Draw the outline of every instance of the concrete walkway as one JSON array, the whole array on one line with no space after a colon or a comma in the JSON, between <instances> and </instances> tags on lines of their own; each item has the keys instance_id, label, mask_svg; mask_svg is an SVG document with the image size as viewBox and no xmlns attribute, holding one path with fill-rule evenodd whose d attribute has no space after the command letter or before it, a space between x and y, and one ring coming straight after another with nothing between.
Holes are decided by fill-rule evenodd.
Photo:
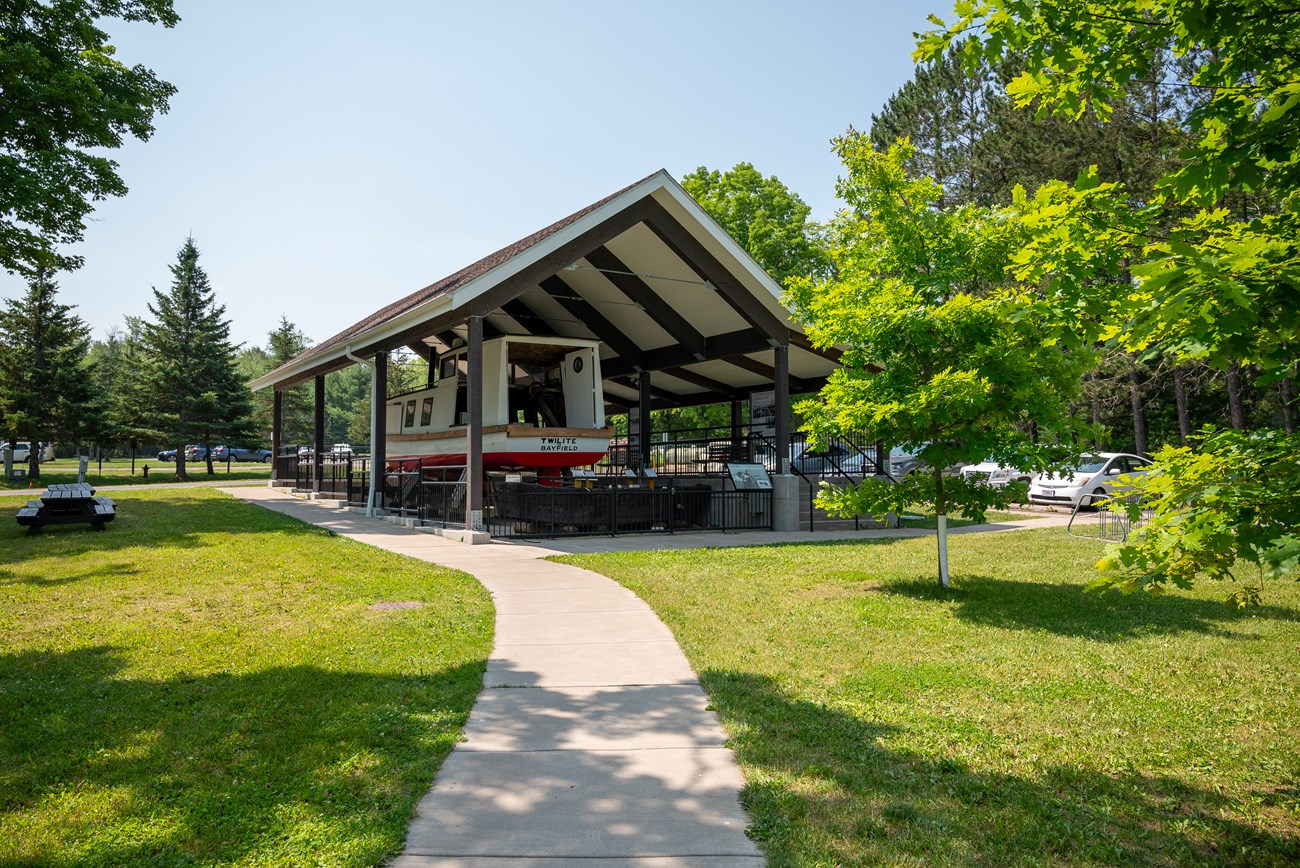
<instances>
[{"instance_id":1,"label":"concrete walkway","mask_svg":"<svg viewBox=\"0 0 1300 868\"><path fill-rule=\"evenodd\" d=\"M376 547L472 573L492 594L496 610L496 644L462 741L447 758L413 819L404 851L392 868L583 865L598 868L618 866L761 866L764 858L743 833L748 821L736 798L743 781L702 688L667 628L639 598L611 580L585 570L540 559L560 553L707 547L934 535L934 530L905 529L826 532L688 533L466 545L340 509L334 503L306 501L263 486L231 488L228 493ZM953 529L955 534L1065 525L1069 514L1045 514L1023 520Z\"/></svg>"},{"instance_id":2,"label":"concrete walkway","mask_svg":"<svg viewBox=\"0 0 1300 868\"><path fill-rule=\"evenodd\" d=\"M506 866L721 866L761 866L764 858L744 833L748 820L737 800L742 778L698 680L666 627L639 598L609 579L578 568L539 560L554 550L539 546L497 544L470 546L263 488L237 488L228 493L365 543L471 573L491 592L496 609L496 642L480 693L464 732L464 740L445 761L410 825L405 849L393 868Z\"/></svg>"}]
</instances>

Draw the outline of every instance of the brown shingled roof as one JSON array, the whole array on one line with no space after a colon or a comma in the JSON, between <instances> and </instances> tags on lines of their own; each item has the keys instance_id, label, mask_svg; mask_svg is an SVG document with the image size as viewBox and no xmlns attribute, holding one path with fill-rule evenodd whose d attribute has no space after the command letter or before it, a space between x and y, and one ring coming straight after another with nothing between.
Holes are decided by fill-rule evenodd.
<instances>
[{"instance_id":1,"label":"brown shingled roof","mask_svg":"<svg viewBox=\"0 0 1300 868\"><path fill-rule=\"evenodd\" d=\"M339 333L306 351L270 374L308 360L344 344L361 333L380 325L426 302L451 291L515 257L654 176L657 171L593 203L530 235L496 251L466 267L377 311Z\"/></svg>"}]
</instances>

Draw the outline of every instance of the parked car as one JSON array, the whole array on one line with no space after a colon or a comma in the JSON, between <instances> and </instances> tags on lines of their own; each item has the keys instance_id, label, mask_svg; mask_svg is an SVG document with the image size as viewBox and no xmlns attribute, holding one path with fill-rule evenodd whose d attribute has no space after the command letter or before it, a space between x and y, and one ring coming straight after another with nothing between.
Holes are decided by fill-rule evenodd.
<instances>
[{"instance_id":1,"label":"parked car","mask_svg":"<svg viewBox=\"0 0 1300 868\"><path fill-rule=\"evenodd\" d=\"M1144 474L1150 471L1152 464L1149 460L1136 455L1121 453L1099 453L1084 456L1075 467L1057 473L1040 475L1030 486L1029 497L1032 503L1066 505L1073 507L1095 505L1108 498L1125 492L1128 488L1119 481L1120 476Z\"/></svg>"},{"instance_id":2,"label":"parked car","mask_svg":"<svg viewBox=\"0 0 1300 868\"><path fill-rule=\"evenodd\" d=\"M240 462L247 461L269 463L273 456L271 450L227 446L222 445L213 448L213 457L215 461L223 462L227 461Z\"/></svg>"},{"instance_id":3,"label":"parked car","mask_svg":"<svg viewBox=\"0 0 1300 868\"><path fill-rule=\"evenodd\" d=\"M900 447L891 448L889 459L889 475L897 481L913 473L928 470L929 466L918 454L927 444L923 444L914 451L907 450ZM961 469L961 465L954 465L944 469L944 475L957 475Z\"/></svg>"},{"instance_id":4,"label":"parked car","mask_svg":"<svg viewBox=\"0 0 1300 868\"><path fill-rule=\"evenodd\" d=\"M208 450L206 446L196 445L186 446L186 457L187 461L206 461Z\"/></svg>"},{"instance_id":5,"label":"parked car","mask_svg":"<svg viewBox=\"0 0 1300 868\"><path fill-rule=\"evenodd\" d=\"M177 452L176 448L159 452L157 457L159 461L168 462L176 462ZM191 450L199 448L193 445L186 445L185 450L186 458L189 459Z\"/></svg>"},{"instance_id":6,"label":"parked car","mask_svg":"<svg viewBox=\"0 0 1300 868\"><path fill-rule=\"evenodd\" d=\"M875 471L869 455L840 443L832 443L823 449L815 449L808 445L792 459L792 469L806 475L848 475L857 476Z\"/></svg>"},{"instance_id":7,"label":"parked car","mask_svg":"<svg viewBox=\"0 0 1300 868\"><path fill-rule=\"evenodd\" d=\"M992 461L988 460L981 463L963 466L961 470L961 476L967 479L979 479L991 486L998 487L1003 487L1010 482L1032 483L1037 474L1034 472L1010 468Z\"/></svg>"},{"instance_id":8,"label":"parked car","mask_svg":"<svg viewBox=\"0 0 1300 868\"><path fill-rule=\"evenodd\" d=\"M21 463L27 463L30 458L31 443L24 441L17 441L14 448L12 460L14 464ZM3 453L8 451L9 447L8 440L0 442L0 460L2 460Z\"/></svg>"},{"instance_id":9,"label":"parked car","mask_svg":"<svg viewBox=\"0 0 1300 868\"><path fill-rule=\"evenodd\" d=\"M352 457L353 453L352 447L347 443L335 443L331 448L330 455L335 458L344 459Z\"/></svg>"}]
</instances>

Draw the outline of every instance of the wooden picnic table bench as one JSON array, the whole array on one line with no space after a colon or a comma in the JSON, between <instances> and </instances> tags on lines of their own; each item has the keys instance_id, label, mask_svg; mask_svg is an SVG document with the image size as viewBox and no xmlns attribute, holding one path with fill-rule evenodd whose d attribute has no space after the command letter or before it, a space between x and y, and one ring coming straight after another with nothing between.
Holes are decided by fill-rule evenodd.
<instances>
[{"instance_id":1,"label":"wooden picnic table bench","mask_svg":"<svg viewBox=\"0 0 1300 868\"><path fill-rule=\"evenodd\" d=\"M88 483L52 484L38 500L28 501L26 506L18 511L17 520L20 525L28 528L28 535L37 534L46 524L62 524L89 523L96 531L104 531L106 523L115 518L115 503L109 497L94 497L94 488Z\"/></svg>"}]
</instances>

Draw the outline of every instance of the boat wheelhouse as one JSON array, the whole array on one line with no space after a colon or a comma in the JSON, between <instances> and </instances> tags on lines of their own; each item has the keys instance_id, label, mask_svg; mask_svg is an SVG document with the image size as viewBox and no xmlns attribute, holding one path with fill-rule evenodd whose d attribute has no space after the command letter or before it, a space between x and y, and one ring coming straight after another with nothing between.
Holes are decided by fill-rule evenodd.
<instances>
[{"instance_id":1,"label":"boat wheelhouse","mask_svg":"<svg viewBox=\"0 0 1300 868\"><path fill-rule=\"evenodd\" d=\"M614 429L605 427L605 408L598 341L569 338L529 336L504 336L482 342L483 466L487 471L534 470L553 474L599 462L608 450ZM389 399L386 410L386 451L389 468L408 471L420 468L462 468L467 466L466 429L469 421L467 348L460 347L436 356L431 372L432 386Z\"/></svg>"}]
</instances>

